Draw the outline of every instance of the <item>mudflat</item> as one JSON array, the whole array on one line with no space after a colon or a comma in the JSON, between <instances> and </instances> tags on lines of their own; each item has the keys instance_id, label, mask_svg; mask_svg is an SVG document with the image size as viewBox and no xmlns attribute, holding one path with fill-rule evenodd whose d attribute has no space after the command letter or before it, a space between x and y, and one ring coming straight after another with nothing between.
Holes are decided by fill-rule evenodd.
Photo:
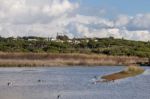
<instances>
[{"instance_id":1,"label":"mudflat","mask_svg":"<svg viewBox=\"0 0 150 99\"><path fill-rule=\"evenodd\" d=\"M117 73L115 73L107 75L102 76L101 78L107 81L112 81L120 79L129 78L127 77L132 77L142 74L145 70L142 68L138 66L129 66L128 68L124 70Z\"/></svg>"}]
</instances>

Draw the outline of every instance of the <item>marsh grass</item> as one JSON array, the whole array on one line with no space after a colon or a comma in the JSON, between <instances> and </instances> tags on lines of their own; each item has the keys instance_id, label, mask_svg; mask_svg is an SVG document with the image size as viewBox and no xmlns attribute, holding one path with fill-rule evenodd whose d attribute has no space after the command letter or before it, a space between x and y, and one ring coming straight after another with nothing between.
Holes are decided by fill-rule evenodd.
<instances>
[{"instance_id":1,"label":"marsh grass","mask_svg":"<svg viewBox=\"0 0 150 99\"><path fill-rule=\"evenodd\" d=\"M142 68L138 66L130 66L128 67L124 70L120 72L108 75L102 76L101 78L106 80L109 81L120 79L129 78L127 77L132 77L142 74L145 70Z\"/></svg>"},{"instance_id":2,"label":"marsh grass","mask_svg":"<svg viewBox=\"0 0 150 99\"><path fill-rule=\"evenodd\" d=\"M134 57L120 56L110 56L102 55L92 54L88 54L70 53L61 54L59 53L8 53L0 52L0 66L23 66L21 67L28 66L70 66L74 65L83 66L91 66L108 65L123 65L135 63L140 62L145 62L149 59L145 58Z\"/></svg>"}]
</instances>

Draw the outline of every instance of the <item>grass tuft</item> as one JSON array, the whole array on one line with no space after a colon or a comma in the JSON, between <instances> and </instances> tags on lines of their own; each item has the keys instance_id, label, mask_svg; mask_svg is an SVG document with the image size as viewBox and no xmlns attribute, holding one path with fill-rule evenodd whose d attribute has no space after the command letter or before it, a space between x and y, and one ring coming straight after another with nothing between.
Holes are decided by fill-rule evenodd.
<instances>
[{"instance_id":1,"label":"grass tuft","mask_svg":"<svg viewBox=\"0 0 150 99\"><path fill-rule=\"evenodd\" d=\"M128 68L120 72L111 74L109 75L102 76L101 78L108 81L116 80L120 79L129 78L127 77L132 77L142 74L145 70L142 68L138 66L129 66Z\"/></svg>"}]
</instances>

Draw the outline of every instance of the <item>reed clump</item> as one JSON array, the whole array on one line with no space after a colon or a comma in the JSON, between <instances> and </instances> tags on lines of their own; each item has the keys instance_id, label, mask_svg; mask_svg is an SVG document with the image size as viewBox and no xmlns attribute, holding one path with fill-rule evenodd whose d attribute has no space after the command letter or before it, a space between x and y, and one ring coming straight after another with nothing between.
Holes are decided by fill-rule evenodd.
<instances>
[{"instance_id":1,"label":"reed clump","mask_svg":"<svg viewBox=\"0 0 150 99\"><path fill-rule=\"evenodd\" d=\"M0 52L0 66L70 66L74 65L78 66L91 66L108 65L124 65L134 63L142 62L146 62L149 60L146 58L133 57L121 56L111 56L103 55L93 54L89 54L71 53L8 53Z\"/></svg>"},{"instance_id":2,"label":"reed clump","mask_svg":"<svg viewBox=\"0 0 150 99\"><path fill-rule=\"evenodd\" d=\"M108 75L102 76L101 78L106 80L109 81L113 81L111 80L115 81L114 80L122 79L130 77L133 77L141 74L145 71L142 67L134 65L130 65L132 66L129 66L124 70L117 73L115 73Z\"/></svg>"}]
</instances>

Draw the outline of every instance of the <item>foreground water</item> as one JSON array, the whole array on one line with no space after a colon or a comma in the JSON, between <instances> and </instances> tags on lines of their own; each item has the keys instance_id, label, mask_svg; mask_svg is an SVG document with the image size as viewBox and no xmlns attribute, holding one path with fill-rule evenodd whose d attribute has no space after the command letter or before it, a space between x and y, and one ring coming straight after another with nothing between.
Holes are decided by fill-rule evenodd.
<instances>
[{"instance_id":1,"label":"foreground water","mask_svg":"<svg viewBox=\"0 0 150 99\"><path fill-rule=\"evenodd\" d=\"M150 99L150 69L149 67L145 67L146 71L142 75L134 77L135 78L129 78L109 83L104 83L92 84L91 82L94 76L101 76L105 74L116 72L121 70L125 67L62 67L64 68L56 67L52 67L50 68L0 68L0 99L57 99L57 96L60 95L60 99ZM8 82L11 82L9 86Z\"/></svg>"}]
</instances>

